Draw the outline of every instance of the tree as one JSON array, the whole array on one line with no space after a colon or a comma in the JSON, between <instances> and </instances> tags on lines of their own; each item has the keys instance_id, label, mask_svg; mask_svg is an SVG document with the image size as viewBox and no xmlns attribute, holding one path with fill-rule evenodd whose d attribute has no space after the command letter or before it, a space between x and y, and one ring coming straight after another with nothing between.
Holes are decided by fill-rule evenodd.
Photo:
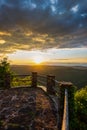
<instances>
[{"instance_id":1,"label":"tree","mask_svg":"<svg viewBox=\"0 0 87 130\"><path fill-rule=\"evenodd\" d=\"M10 77L12 73L10 69L10 65L7 58L3 58L0 63L0 88L6 88L10 87L10 80L9 82L10 78Z\"/></svg>"},{"instance_id":2,"label":"tree","mask_svg":"<svg viewBox=\"0 0 87 130\"><path fill-rule=\"evenodd\" d=\"M3 58L0 63L0 72L5 73L10 71L10 66L9 68L10 64L8 63L8 59L7 58Z\"/></svg>"}]
</instances>

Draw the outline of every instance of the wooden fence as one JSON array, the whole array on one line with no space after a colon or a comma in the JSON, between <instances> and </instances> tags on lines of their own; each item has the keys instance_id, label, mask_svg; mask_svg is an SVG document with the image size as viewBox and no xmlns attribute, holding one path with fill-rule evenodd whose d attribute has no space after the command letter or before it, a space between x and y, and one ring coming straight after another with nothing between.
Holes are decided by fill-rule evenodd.
<instances>
[{"instance_id":1,"label":"wooden fence","mask_svg":"<svg viewBox=\"0 0 87 130\"><path fill-rule=\"evenodd\" d=\"M38 84L40 83L41 85L42 83L45 88L46 86L47 93L50 95L58 96L57 105L58 103L58 130L69 130L69 112L68 97L69 94L67 93L70 91L67 91L71 88L72 84L73 83L65 82L60 82L55 79L55 76L51 75L44 76L42 75L38 75L37 72L32 72L32 74L31 75L13 75L13 77L27 77L27 76L30 78L26 79L28 80L26 81L31 80L31 86L29 83L29 86L35 88L39 86ZM11 75L7 74L6 74L3 79L0 79L0 83L4 82L3 83L5 89L6 88L7 89L12 87L11 84L13 78L9 76ZM27 82L25 81L27 80L24 81L23 79L23 82ZM57 83L57 87L55 87L56 85ZM72 108L73 110L73 105Z\"/></svg>"}]
</instances>

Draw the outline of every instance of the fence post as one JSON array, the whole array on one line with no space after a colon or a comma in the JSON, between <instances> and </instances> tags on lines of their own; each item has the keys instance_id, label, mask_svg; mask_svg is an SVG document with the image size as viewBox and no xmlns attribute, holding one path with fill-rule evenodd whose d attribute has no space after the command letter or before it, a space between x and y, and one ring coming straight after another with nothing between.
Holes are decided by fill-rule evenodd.
<instances>
[{"instance_id":1,"label":"fence post","mask_svg":"<svg viewBox=\"0 0 87 130\"><path fill-rule=\"evenodd\" d=\"M37 72L32 72L32 85L30 86L34 87L37 87Z\"/></svg>"},{"instance_id":2,"label":"fence post","mask_svg":"<svg viewBox=\"0 0 87 130\"><path fill-rule=\"evenodd\" d=\"M47 75L47 93L51 95L55 95L55 89L54 91L55 83L55 76Z\"/></svg>"},{"instance_id":3,"label":"fence post","mask_svg":"<svg viewBox=\"0 0 87 130\"><path fill-rule=\"evenodd\" d=\"M8 88L6 89L11 88L11 78L9 73L7 73L6 75L5 73L4 84L4 88Z\"/></svg>"}]
</instances>

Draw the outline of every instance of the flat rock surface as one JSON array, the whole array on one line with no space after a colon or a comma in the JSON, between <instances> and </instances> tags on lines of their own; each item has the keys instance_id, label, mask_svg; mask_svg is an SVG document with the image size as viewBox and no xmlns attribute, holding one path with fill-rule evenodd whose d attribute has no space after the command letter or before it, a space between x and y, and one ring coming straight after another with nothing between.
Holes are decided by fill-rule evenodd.
<instances>
[{"instance_id":1,"label":"flat rock surface","mask_svg":"<svg viewBox=\"0 0 87 130\"><path fill-rule=\"evenodd\" d=\"M38 88L32 88L26 87L24 88L14 88L7 90L0 90L0 130L57 130L57 114L56 109L52 101L49 97L42 89Z\"/></svg>"}]
</instances>

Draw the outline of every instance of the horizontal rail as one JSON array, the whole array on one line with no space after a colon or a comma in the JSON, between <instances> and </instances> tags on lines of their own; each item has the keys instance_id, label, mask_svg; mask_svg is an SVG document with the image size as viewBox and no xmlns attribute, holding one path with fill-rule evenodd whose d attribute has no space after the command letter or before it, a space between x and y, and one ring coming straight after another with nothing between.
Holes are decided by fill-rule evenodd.
<instances>
[{"instance_id":1,"label":"horizontal rail","mask_svg":"<svg viewBox=\"0 0 87 130\"><path fill-rule=\"evenodd\" d=\"M59 81L58 80L54 80L56 84L57 83L58 85Z\"/></svg>"},{"instance_id":2,"label":"horizontal rail","mask_svg":"<svg viewBox=\"0 0 87 130\"><path fill-rule=\"evenodd\" d=\"M13 77L23 77L30 76L32 75L13 75Z\"/></svg>"},{"instance_id":3,"label":"horizontal rail","mask_svg":"<svg viewBox=\"0 0 87 130\"><path fill-rule=\"evenodd\" d=\"M45 78L46 80L46 76L44 75L36 75L41 78Z\"/></svg>"},{"instance_id":4,"label":"horizontal rail","mask_svg":"<svg viewBox=\"0 0 87 130\"><path fill-rule=\"evenodd\" d=\"M64 102L64 108L63 119L62 126L62 130L69 130L69 120L68 107L68 91L69 90L65 89L65 93Z\"/></svg>"},{"instance_id":5,"label":"horizontal rail","mask_svg":"<svg viewBox=\"0 0 87 130\"><path fill-rule=\"evenodd\" d=\"M46 85L46 83L40 80L38 80L38 82L44 85Z\"/></svg>"},{"instance_id":6,"label":"horizontal rail","mask_svg":"<svg viewBox=\"0 0 87 130\"><path fill-rule=\"evenodd\" d=\"M32 80L24 79L15 79L15 81L30 81Z\"/></svg>"}]
</instances>

